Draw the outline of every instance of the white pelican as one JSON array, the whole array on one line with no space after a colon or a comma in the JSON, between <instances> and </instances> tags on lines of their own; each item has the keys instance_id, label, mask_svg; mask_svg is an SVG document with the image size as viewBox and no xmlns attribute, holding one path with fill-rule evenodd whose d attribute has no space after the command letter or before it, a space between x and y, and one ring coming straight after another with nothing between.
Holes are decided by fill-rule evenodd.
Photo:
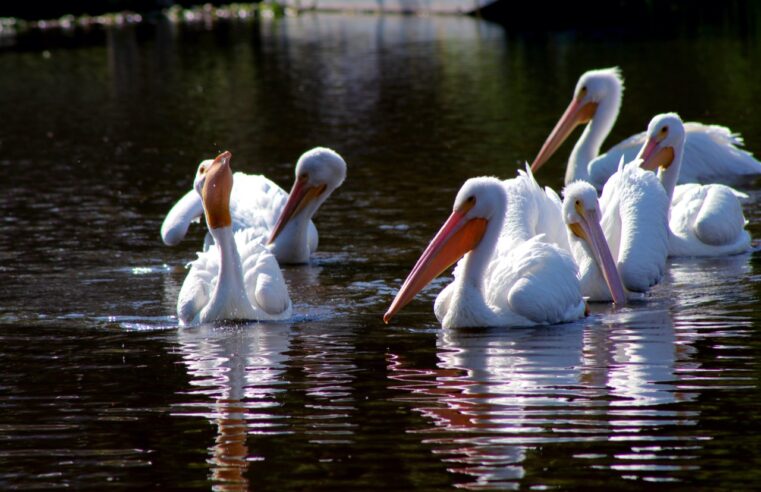
<instances>
[{"instance_id":1,"label":"white pelican","mask_svg":"<svg viewBox=\"0 0 761 492\"><path fill-rule=\"evenodd\" d=\"M524 326L556 323L575 320L584 316L586 305L581 295L576 266L567 251L545 241L544 235L523 238L532 228L528 218L521 221L518 217L532 215L519 208L514 215L507 209L513 202L508 200L508 185L495 178L470 178L462 187L456 197L452 213L425 250L400 289L384 317L386 323L433 279L461 258L454 272L454 280L436 298L434 312L444 328L471 326ZM531 200L523 200L524 205L531 206ZM515 181L528 178L520 175Z\"/></svg>"},{"instance_id":2,"label":"white pelican","mask_svg":"<svg viewBox=\"0 0 761 492\"><path fill-rule=\"evenodd\" d=\"M587 71L581 76L576 86L574 98L543 145L531 167L535 173L550 157L565 140L577 125L588 123L572 151L568 161L565 178L566 184L576 180L590 181L599 190L616 170L622 155L625 163L632 161L645 141L645 133L639 133L619 143L602 156L598 156L602 143L612 129L619 112L623 89L623 82L618 68ZM743 144L742 138L725 127L692 122L685 124L687 136L684 153L684 162L678 183L699 182L712 182L718 180L734 180L747 175L761 174L761 163L748 152L736 147Z\"/></svg>"},{"instance_id":3,"label":"white pelican","mask_svg":"<svg viewBox=\"0 0 761 492\"><path fill-rule=\"evenodd\" d=\"M657 172L671 202L669 224L669 256L718 256L741 253L750 250L751 244L750 234L745 230L746 221L737 193L730 187L719 184L702 185L693 183L675 186L681 171L682 162L681 155L685 142L685 129L680 117L674 113L666 113L653 118L646 133L647 139L640 153L640 157L645 160L644 168Z\"/></svg>"},{"instance_id":4,"label":"white pelican","mask_svg":"<svg viewBox=\"0 0 761 492\"><path fill-rule=\"evenodd\" d=\"M563 217L568 226L571 251L579 267L579 277L583 294L593 301L613 301L621 305L621 298L639 298L651 287L660 282L664 274L668 252L668 197L654 174L639 168L637 161L619 169L606 184L600 201L594 187L585 181L575 181L564 188ZM605 241L606 248L599 247L596 253L590 246ZM611 272L619 272L620 279L609 278ZM617 287L622 283L626 288L627 294ZM607 264L607 270L600 267ZM608 257L599 255L607 253Z\"/></svg>"},{"instance_id":5,"label":"white pelican","mask_svg":"<svg viewBox=\"0 0 761 492\"><path fill-rule=\"evenodd\" d=\"M255 231L244 229L234 233L230 213L230 196L233 185L233 177L229 162L231 157L230 152L223 152L207 168L203 176L196 184L200 193L208 227L215 243L208 251L199 253L198 259L192 262L190 270L182 286L177 303L177 314L182 325L196 324L228 319L265 320L279 320L290 318L292 306L285 282L276 259L262 244L263 238L254 238Z\"/></svg>"},{"instance_id":6,"label":"white pelican","mask_svg":"<svg viewBox=\"0 0 761 492\"><path fill-rule=\"evenodd\" d=\"M248 175L240 172L236 172L230 203L230 209L234 230L251 229L250 235L267 237L269 246L280 263L306 263L318 244L318 232L311 219L319 207L344 180L346 175L346 163L339 154L330 149L317 147L303 154L296 163L294 184L289 194L269 179L261 175ZM183 239L191 222L200 217L203 212L200 196L191 190L173 206L162 224L161 235L166 245L175 245ZM196 182L203 176L212 160L205 160L198 167ZM207 235L206 250L213 240Z\"/></svg>"}]
</instances>

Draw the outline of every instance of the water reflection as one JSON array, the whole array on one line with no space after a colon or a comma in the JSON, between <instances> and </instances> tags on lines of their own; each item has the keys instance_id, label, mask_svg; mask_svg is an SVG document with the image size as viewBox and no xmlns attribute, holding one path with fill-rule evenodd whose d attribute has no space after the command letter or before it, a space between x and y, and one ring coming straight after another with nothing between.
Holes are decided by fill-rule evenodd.
<instances>
[{"instance_id":1,"label":"water reflection","mask_svg":"<svg viewBox=\"0 0 761 492\"><path fill-rule=\"evenodd\" d=\"M689 352L684 345L677 345L671 313L665 308L638 306L635 310L622 313L603 322L604 329L590 330L585 333L583 377L604 381L605 391L614 397L610 402L611 407L627 407L625 415L630 418L650 415L647 407L693 399L695 395L689 392L682 392L675 388L675 364L689 362ZM639 432L640 426L655 425L645 421L637 422L628 421L616 432Z\"/></svg>"},{"instance_id":2,"label":"water reflection","mask_svg":"<svg viewBox=\"0 0 761 492\"><path fill-rule=\"evenodd\" d=\"M752 255L749 253L737 255L713 258L681 258L671 259L665 282L677 306L683 315L697 314L699 310L709 309L712 315L728 315L732 314L749 316L758 301L753 282Z\"/></svg>"},{"instance_id":3,"label":"water reflection","mask_svg":"<svg viewBox=\"0 0 761 492\"><path fill-rule=\"evenodd\" d=\"M190 390L181 395L186 402L173 405L172 415L179 417L200 417L208 420L215 428L214 442L209 448L209 480L217 490L246 490L250 485L248 476L261 477L257 466L264 466L263 459L278 460L276 455L283 453L291 459L293 454L304 453L304 461L313 460L318 446L321 455L332 462L331 456L353 446L356 424L353 419L355 408L354 385L358 368L352 359L356 350L348 336L333 327L332 332L315 329L302 332L287 324L248 323L238 326L218 326L206 325L177 331L178 348L190 379ZM276 439L298 443L292 447L280 444L271 449L267 444Z\"/></svg>"},{"instance_id":4,"label":"water reflection","mask_svg":"<svg viewBox=\"0 0 761 492\"><path fill-rule=\"evenodd\" d=\"M210 448L210 479L217 490L247 490L249 483L245 475L249 463L264 457L250 456L247 440L249 436L288 432L283 418L272 410L282 404L278 399L286 383L283 377L286 368L291 332L290 325L274 324L254 324L252 325L218 327L207 325L178 331L179 349L191 380L193 403L175 406L174 415L206 417L216 425L217 433L214 444Z\"/></svg>"},{"instance_id":5,"label":"water reflection","mask_svg":"<svg viewBox=\"0 0 761 492\"><path fill-rule=\"evenodd\" d=\"M578 466L603 467L618 471L619 455L626 455L626 473L630 477L652 480L663 478L663 474L691 468L689 455L683 455L679 428L696 425L699 414L683 405L697 397L694 391L679 388L677 368L690 367L690 351L676 344L672 317L666 308L644 308L599 316L587 323L518 330L444 330L437 340L438 364L432 368L416 367L401 354L390 354L388 367L391 378L400 383L397 388L411 395L400 397L433 422L433 427L419 430L425 442L434 444L444 460L451 464L451 471L472 476L472 480L460 485L467 488L517 487L521 478L537 464L530 456L539 444L548 455L558 445L564 443L588 443L589 448L598 450L591 455L564 456ZM670 442L667 467L652 447L636 447L642 441Z\"/></svg>"}]
</instances>

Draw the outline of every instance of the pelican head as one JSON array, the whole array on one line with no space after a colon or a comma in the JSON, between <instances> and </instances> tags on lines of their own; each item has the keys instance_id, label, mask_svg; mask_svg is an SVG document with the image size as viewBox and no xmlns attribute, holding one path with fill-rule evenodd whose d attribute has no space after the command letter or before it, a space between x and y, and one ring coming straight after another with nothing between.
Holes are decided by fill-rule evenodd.
<instances>
[{"instance_id":1,"label":"pelican head","mask_svg":"<svg viewBox=\"0 0 761 492\"><path fill-rule=\"evenodd\" d=\"M413 299L416 294L435 278L468 253L479 246L491 221L504 219L506 197L503 184L497 178L473 178L466 181L459 191L455 200L452 213L431 241L420 257L403 284L383 318L386 324L401 309Z\"/></svg>"},{"instance_id":2,"label":"pelican head","mask_svg":"<svg viewBox=\"0 0 761 492\"><path fill-rule=\"evenodd\" d=\"M268 243L273 243L293 218L303 215L306 219L310 219L319 207L330 194L343 183L346 176L346 163L340 155L331 149L318 147L305 152L299 159L295 169L295 179L286 203L269 238Z\"/></svg>"},{"instance_id":3,"label":"pelican head","mask_svg":"<svg viewBox=\"0 0 761 492\"><path fill-rule=\"evenodd\" d=\"M200 180L197 174L196 182L200 183L200 191L206 216L207 224L210 229L216 229L231 226L231 220L229 204L233 183L233 176L230 166L231 152L225 151L216 157L204 170Z\"/></svg>"},{"instance_id":4,"label":"pelican head","mask_svg":"<svg viewBox=\"0 0 761 492\"><path fill-rule=\"evenodd\" d=\"M655 116L650 122L646 134L646 140L637 157L643 161L640 165L644 169L655 171L662 169L668 169L675 160L677 153L683 148L686 134L682 120L677 113L666 113Z\"/></svg>"},{"instance_id":5,"label":"pelican head","mask_svg":"<svg viewBox=\"0 0 761 492\"><path fill-rule=\"evenodd\" d=\"M583 181L576 181L566 186L563 192L564 198L562 211L564 220L571 232L571 239L585 242L585 248L595 260L611 293L611 297L616 304L621 305L625 304L626 298L624 287L600 224L601 215L596 189L590 184Z\"/></svg>"},{"instance_id":6,"label":"pelican head","mask_svg":"<svg viewBox=\"0 0 761 492\"><path fill-rule=\"evenodd\" d=\"M589 123L601 112L605 117L603 123L607 128L599 133L607 135L611 128L620 107L623 90L623 80L619 69L615 67L606 69L600 69L588 71L581 76L577 83L572 100L538 153L531 166L534 173L552 156L578 125Z\"/></svg>"},{"instance_id":7,"label":"pelican head","mask_svg":"<svg viewBox=\"0 0 761 492\"><path fill-rule=\"evenodd\" d=\"M642 160L639 167L656 172L669 198L673 197L673 192L679 177L686 136L684 126L680 117L675 113L665 113L654 117L649 124L646 134L646 140L637 157Z\"/></svg>"}]
</instances>

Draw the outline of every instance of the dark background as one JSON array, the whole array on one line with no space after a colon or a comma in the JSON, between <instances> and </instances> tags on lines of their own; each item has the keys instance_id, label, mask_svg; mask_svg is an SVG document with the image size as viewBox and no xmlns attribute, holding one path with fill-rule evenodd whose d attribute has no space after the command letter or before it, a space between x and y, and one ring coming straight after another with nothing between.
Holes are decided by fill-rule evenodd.
<instances>
[{"instance_id":1,"label":"dark background","mask_svg":"<svg viewBox=\"0 0 761 492\"><path fill-rule=\"evenodd\" d=\"M743 23L750 17L747 10L755 8L753 0L731 0L718 2L710 0L596 0L581 2L543 1L515 1L499 0L477 14L519 29L561 29L570 27L584 29L614 28L624 26L640 26L644 30L660 27L668 29L675 19L690 19L701 25L719 23ZM231 3L222 1L168 0L87 0L76 2L62 2L54 0L0 2L0 17L13 17L29 20L58 18L65 15L99 15L112 12L129 11L149 15L175 5L186 7L205 4L222 5ZM747 28L756 29L756 25L748 24Z\"/></svg>"}]
</instances>

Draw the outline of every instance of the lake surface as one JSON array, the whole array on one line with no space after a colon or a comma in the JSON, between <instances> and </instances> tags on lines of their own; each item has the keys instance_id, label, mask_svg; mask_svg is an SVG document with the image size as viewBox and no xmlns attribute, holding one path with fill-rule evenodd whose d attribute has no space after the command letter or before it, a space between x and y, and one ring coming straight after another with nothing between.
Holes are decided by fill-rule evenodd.
<instances>
[{"instance_id":1,"label":"lake surface","mask_svg":"<svg viewBox=\"0 0 761 492\"><path fill-rule=\"evenodd\" d=\"M434 297L449 278L438 279L386 327L380 318L412 265L449 211L456 192L467 177L489 174L507 178L534 156L570 98L577 77L588 68L620 65L627 83L622 112L609 143L643 130L654 113L675 109L687 120L722 123L743 134L751 151L761 155L761 37L755 15L740 25L719 18L681 24L652 38L628 29L581 33L514 32L477 19L314 15L202 25L148 24L56 40L18 38L0 50L0 167L2 171L0 272L0 489L118 488L135 489L378 490L513 489L638 490L645 486L679 490L737 490L761 487L761 329L759 252L722 259L671 261L666 281L644 302L620 310L599 304L584 322L526 329L440 329L431 309ZM348 179L316 215L321 248L310 265L283 269L296 308L289 324L246 323L178 329L174 308L187 264L201 244L205 229L198 224L178 247L164 247L158 232L166 211L191 185L198 161L228 149L235 170L265 174L288 190L297 156L315 145L332 146L349 162ZM761 186L747 182L752 201L744 206L753 236L761 239ZM569 144L538 175L543 184L560 187Z\"/></svg>"}]
</instances>

